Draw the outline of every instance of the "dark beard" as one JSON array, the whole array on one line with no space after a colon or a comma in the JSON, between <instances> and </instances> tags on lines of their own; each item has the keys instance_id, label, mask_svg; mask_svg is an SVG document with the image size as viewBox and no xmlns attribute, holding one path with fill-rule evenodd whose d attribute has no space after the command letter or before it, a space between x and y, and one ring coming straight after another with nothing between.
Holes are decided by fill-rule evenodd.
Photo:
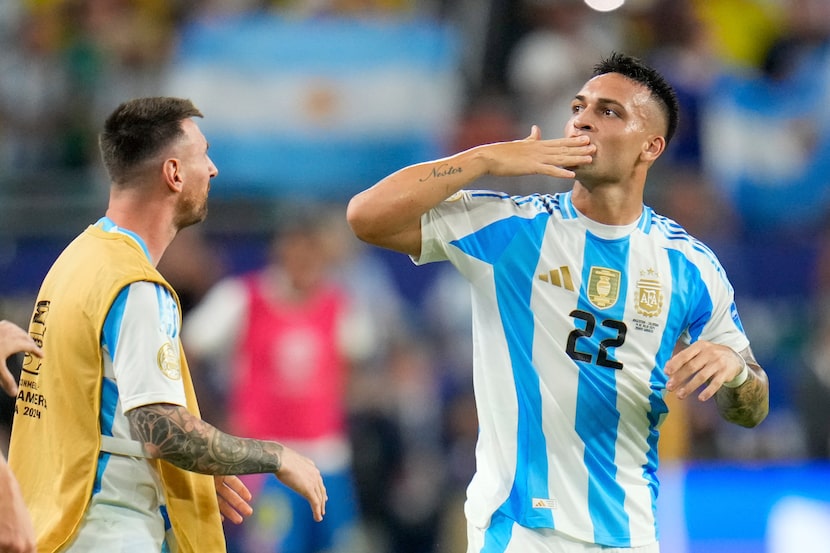
<instances>
[{"instance_id":1,"label":"dark beard","mask_svg":"<svg viewBox=\"0 0 830 553\"><path fill-rule=\"evenodd\" d=\"M206 200L200 209L190 209L186 211L178 213L175 221L175 225L178 231L185 228L204 221L208 211L207 202Z\"/></svg>"}]
</instances>

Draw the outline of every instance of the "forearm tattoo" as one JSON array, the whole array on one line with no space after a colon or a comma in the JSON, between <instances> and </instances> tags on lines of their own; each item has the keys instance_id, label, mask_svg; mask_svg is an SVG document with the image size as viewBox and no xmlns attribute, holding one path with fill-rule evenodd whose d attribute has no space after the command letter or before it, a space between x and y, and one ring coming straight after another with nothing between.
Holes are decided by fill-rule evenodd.
<instances>
[{"instance_id":1,"label":"forearm tattoo","mask_svg":"<svg viewBox=\"0 0 830 553\"><path fill-rule=\"evenodd\" d=\"M216 475L231 475L277 472L281 467L283 446L276 442L236 437L222 432L211 425L189 413L184 407L167 404L154 404L133 409L127 413L133 438L143 443L152 457L163 459L180 468L194 472Z\"/></svg>"},{"instance_id":2,"label":"forearm tattoo","mask_svg":"<svg viewBox=\"0 0 830 553\"><path fill-rule=\"evenodd\" d=\"M768 381L765 373L755 359L749 348L740 353L747 362L749 369L749 376L746 382L737 388L721 387L715 395L715 400L721 416L727 421L749 428L756 426L767 416L769 408L769 398Z\"/></svg>"},{"instance_id":3,"label":"forearm tattoo","mask_svg":"<svg viewBox=\"0 0 830 553\"><path fill-rule=\"evenodd\" d=\"M434 167L424 176L418 179L421 183L432 179L458 174L463 172L463 168L444 163L435 167Z\"/></svg>"}]
</instances>

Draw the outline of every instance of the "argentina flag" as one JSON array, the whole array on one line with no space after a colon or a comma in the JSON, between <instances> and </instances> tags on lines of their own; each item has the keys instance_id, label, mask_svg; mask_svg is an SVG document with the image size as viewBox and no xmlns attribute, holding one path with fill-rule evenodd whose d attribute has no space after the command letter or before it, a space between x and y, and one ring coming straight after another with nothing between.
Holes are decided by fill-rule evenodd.
<instances>
[{"instance_id":1,"label":"argentina flag","mask_svg":"<svg viewBox=\"0 0 830 553\"><path fill-rule=\"evenodd\" d=\"M445 142L456 121L461 95L458 38L453 28L431 20L315 18L299 19L270 14L246 15L190 22L185 28L168 78L168 95L191 98L206 117L198 122L211 145L209 154L219 169L212 193L217 196L252 195L270 197L324 195L334 199L347 198L400 167L443 155Z\"/></svg>"}]
</instances>

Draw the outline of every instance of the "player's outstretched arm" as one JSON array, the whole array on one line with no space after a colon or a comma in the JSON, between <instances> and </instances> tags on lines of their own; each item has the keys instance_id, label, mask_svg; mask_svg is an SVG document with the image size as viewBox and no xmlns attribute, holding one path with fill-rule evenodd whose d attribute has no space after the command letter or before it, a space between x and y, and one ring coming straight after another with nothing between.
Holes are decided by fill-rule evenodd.
<instances>
[{"instance_id":1,"label":"player's outstretched arm","mask_svg":"<svg viewBox=\"0 0 830 553\"><path fill-rule=\"evenodd\" d=\"M408 166L388 176L352 198L347 209L347 218L356 236L365 242L411 255L418 255L420 251L420 217L441 202L484 175L505 176L517 176L537 174L563 178L575 177L572 169L591 162L595 148L586 136L542 140L540 128L534 126L526 139L481 145L445 158Z\"/></svg>"},{"instance_id":2,"label":"player's outstretched arm","mask_svg":"<svg viewBox=\"0 0 830 553\"><path fill-rule=\"evenodd\" d=\"M224 433L190 413L184 407L168 404L153 404L129 410L126 414L129 420L133 438L142 442L150 457L163 459L182 469L205 474L222 475L273 473L285 484L308 500L315 520L319 521L323 518L327 496L320 472L311 460L276 442L237 437Z\"/></svg>"}]
</instances>

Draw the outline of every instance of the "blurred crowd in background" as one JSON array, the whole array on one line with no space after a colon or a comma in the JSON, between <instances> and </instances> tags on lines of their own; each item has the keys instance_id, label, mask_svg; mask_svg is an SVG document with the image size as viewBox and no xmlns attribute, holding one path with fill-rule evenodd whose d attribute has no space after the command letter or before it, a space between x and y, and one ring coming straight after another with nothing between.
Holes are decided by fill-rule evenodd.
<instances>
[{"instance_id":1,"label":"blurred crowd in background","mask_svg":"<svg viewBox=\"0 0 830 553\"><path fill-rule=\"evenodd\" d=\"M327 274L369 318L363 337L371 349L352 363L344 393L362 524L377 552L421 553L463 551L464 525L460 505L473 468L477 424L472 397L469 297L464 284L448 266L416 268L406 258L357 244L344 222L347 198L401 166L487 142L524 138L535 123L548 139L561 135L571 100L601 56L618 49L641 57L661 69L678 90L682 109L679 133L649 179L647 202L715 250L735 286L737 303L756 356L769 374L772 406L768 421L751 431L723 424L711 404L672 401L661 444L663 461L830 459L830 99L830 4L825 0L630 0L614 12L597 12L578 0L0 0L0 316L25 326L44 271L70 238L103 213L107 192L98 157L96 135L105 115L126 98L173 93L192 97L205 114L204 126L219 173L207 223L180 233L159 267L180 293L186 316L222 278L265 267L277 220L297 203L320 212L307 223L326 237L315 251ZM200 358L196 365L205 419L222 426L231 373L206 370L222 360ZM362 72L377 57L420 46L434 36L444 46L420 51L398 69L364 79L374 90L364 97L337 58L342 54ZM566 190L570 183L525 178L477 183L517 193ZM353 46L370 35L398 43L373 50ZM271 25L280 32L273 59L261 44ZM326 59L295 65L287 58L311 52ZM1 425L11 424L12 403L0 403ZM250 68L246 44L257 51L263 69ZM280 82L302 108L282 105ZM274 145L271 153L256 150L255 143ZM331 152L339 147L351 153L341 160ZM242 151L222 161L235 144ZM246 89L244 99L227 96Z\"/></svg>"}]
</instances>

